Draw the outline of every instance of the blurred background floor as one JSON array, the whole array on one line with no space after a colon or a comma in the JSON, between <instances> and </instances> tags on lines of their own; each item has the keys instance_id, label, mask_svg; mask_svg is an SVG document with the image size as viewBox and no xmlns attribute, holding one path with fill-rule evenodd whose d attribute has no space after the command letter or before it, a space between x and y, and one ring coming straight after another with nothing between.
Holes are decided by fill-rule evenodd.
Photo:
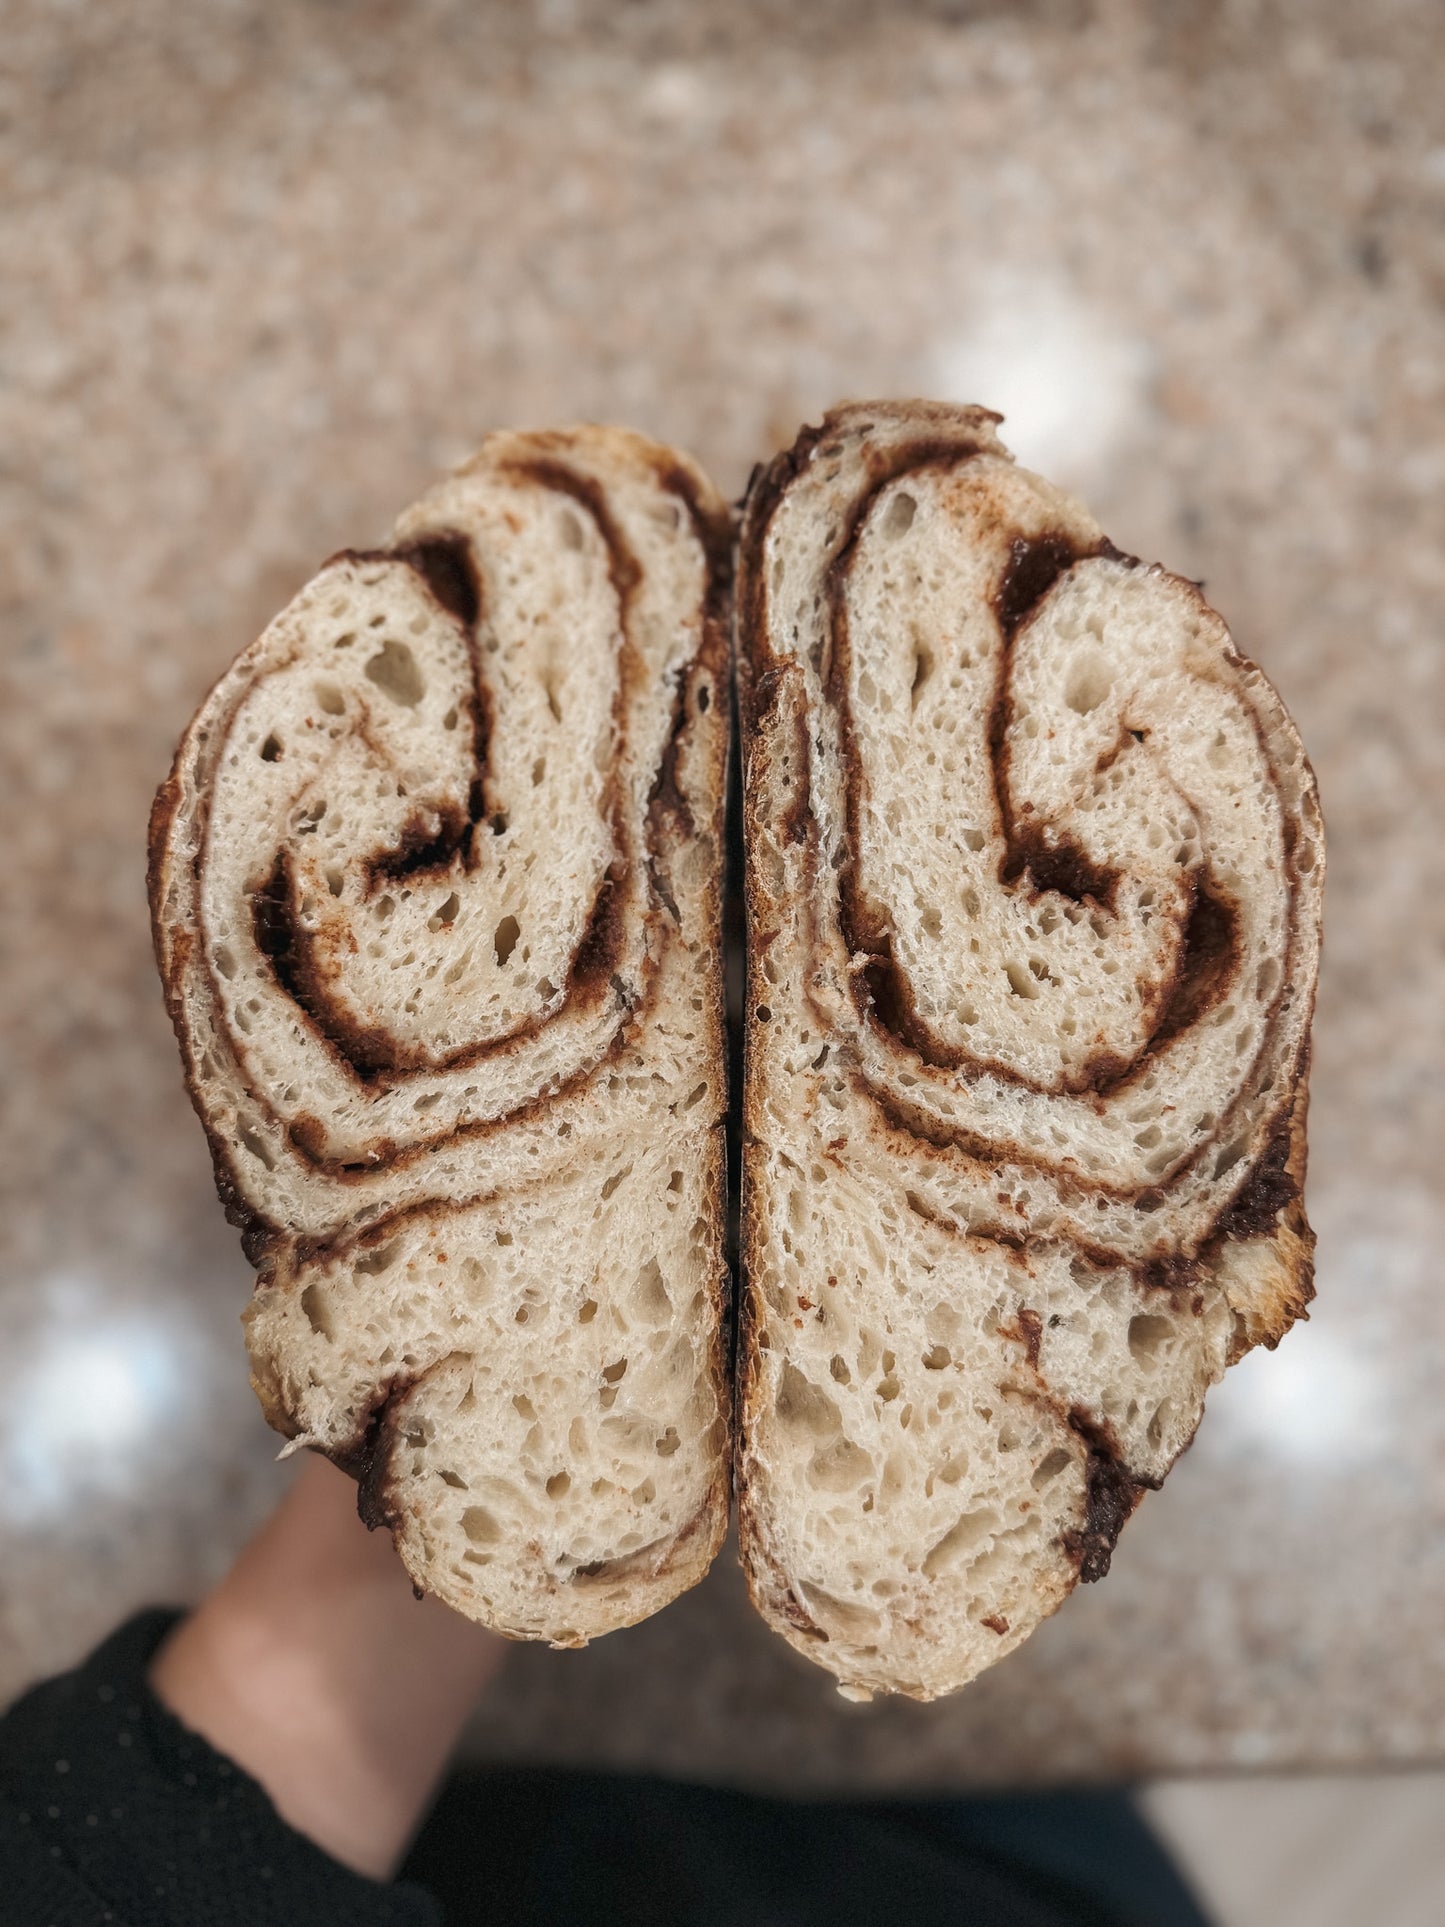
<instances>
[{"instance_id":1,"label":"blurred background floor","mask_svg":"<svg viewBox=\"0 0 1445 1927\"><path fill-rule=\"evenodd\" d=\"M1432 1927L1445 1918L1445 1857L1440 1840L1445 1813L1445 1775L1425 1774L1173 1781L1154 1784L1143 1798L1146 1812L1189 1872L1220 1927Z\"/></svg>"},{"instance_id":2,"label":"blurred background floor","mask_svg":"<svg viewBox=\"0 0 1445 1927\"><path fill-rule=\"evenodd\" d=\"M1021 0L818 0L414 4L68 5L12 0L0 73L0 805L8 856L0 912L0 1531L0 1696L75 1657L133 1603L195 1596L273 1501L285 1478L246 1386L238 1317L250 1277L217 1208L153 977L142 892L145 812L181 725L213 677L330 552L381 537L396 509L493 425L618 418L689 448L735 493L753 463L840 396L922 392L998 406L1018 456L1082 492L1120 545L1194 575L1286 694L1318 770L1331 834L1331 885L1310 1126L1320 1294L1311 1323L1218 1388L1197 1445L1124 1535L1108 1585L1082 1593L1012 1661L946 1706L849 1708L749 1616L732 1563L663 1617L575 1656L519 1651L471 1737L479 1755L607 1762L802 1787L906 1787L1120 1776L1417 1766L1445 1761L1445 1403L1441 1397L1445 995L1445 43L1436 0ZM1350 1806L1337 1779L1315 1785L1323 1845L1280 1878L1342 1905L1320 1868L1426 1810L1440 1783L1400 1776ZM1260 1783L1199 1794L1222 1880L1241 1873L1237 1839L1271 1837ZM1366 1920L1419 1918L1380 1874Z\"/></svg>"}]
</instances>

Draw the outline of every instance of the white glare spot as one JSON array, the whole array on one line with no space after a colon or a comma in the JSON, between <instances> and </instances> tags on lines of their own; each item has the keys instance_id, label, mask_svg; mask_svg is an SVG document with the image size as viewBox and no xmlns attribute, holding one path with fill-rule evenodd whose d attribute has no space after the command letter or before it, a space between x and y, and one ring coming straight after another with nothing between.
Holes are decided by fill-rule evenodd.
<instances>
[{"instance_id":1,"label":"white glare spot","mask_svg":"<svg viewBox=\"0 0 1445 1927\"><path fill-rule=\"evenodd\" d=\"M1144 342L1125 335L1060 281L999 274L984 282L967 329L941 346L935 357L933 385L945 399L982 404L1004 414L1003 437L1020 462L1065 484L1097 474L1137 420L1150 359Z\"/></svg>"},{"instance_id":2,"label":"white glare spot","mask_svg":"<svg viewBox=\"0 0 1445 1927\"><path fill-rule=\"evenodd\" d=\"M683 63L666 62L653 67L643 83L640 96L643 108L661 120L684 123L695 119L705 105L707 90L703 77L696 69Z\"/></svg>"},{"instance_id":3,"label":"white glare spot","mask_svg":"<svg viewBox=\"0 0 1445 1927\"><path fill-rule=\"evenodd\" d=\"M1204 1433L1212 1449L1245 1450L1297 1461L1320 1460L1339 1466L1370 1459L1389 1443L1380 1376L1356 1346L1317 1323L1298 1326L1287 1335L1275 1353L1259 1350L1243 1359L1210 1394Z\"/></svg>"},{"instance_id":4,"label":"white glare spot","mask_svg":"<svg viewBox=\"0 0 1445 1927\"><path fill-rule=\"evenodd\" d=\"M36 1339L34 1352L0 1424L0 1462L4 1468L4 1512L12 1523L58 1515L81 1493L134 1491L136 1478L152 1460L160 1462L189 1393L184 1355L192 1343L190 1330L177 1330L177 1319L140 1311L108 1319L91 1305L82 1330L72 1320L56 1318Z\"/></svg>"}]
</instances>

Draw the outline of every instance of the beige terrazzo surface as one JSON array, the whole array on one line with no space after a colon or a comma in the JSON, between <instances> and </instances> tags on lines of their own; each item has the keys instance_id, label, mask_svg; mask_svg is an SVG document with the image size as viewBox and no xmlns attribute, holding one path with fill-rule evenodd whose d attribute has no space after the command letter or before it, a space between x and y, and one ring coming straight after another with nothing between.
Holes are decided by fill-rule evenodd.
<instances>
[{"instance_id":1,"label":"beige terrazzo surface","mask_svg":"<svg viewBox=\"0 0 1445 1927\"><path fill-rule=\"evenodd\" d=\"M1317 765L1331 831L1331 895L1312 1112L1320 1300L1312 1324L1220 1388L1196 1447L1126 1533L1108 1583L1081 1595L1020 1654L950 1705L850 1708L748 1616L731 1561L667 1615L577 1656L522 1650L476 1726L479 1750L838 1786L1084 1776L1170 1767L1408 1762L1445 1756L1445 1402L1441 1398L1445 1116L1445 44L1432 3L950 5L762 4L511 5L47 6L8 7L0 91L0 799L7 857L0 899L0 1696L75 1656L133 1602L194 1595L220 1568L285 1480L247 1388L238 1316L250 1276L220 1216L153 979L142 887L145 812L178 730L211 678L326 554L379 536L398 507L491 425L614 417L688 446L734 491L755 459L838 396L924 391L1001 406L1017 453L1082 490L1118 542L1194 575L1282 687Z\"/></svg>"}]
</instances>

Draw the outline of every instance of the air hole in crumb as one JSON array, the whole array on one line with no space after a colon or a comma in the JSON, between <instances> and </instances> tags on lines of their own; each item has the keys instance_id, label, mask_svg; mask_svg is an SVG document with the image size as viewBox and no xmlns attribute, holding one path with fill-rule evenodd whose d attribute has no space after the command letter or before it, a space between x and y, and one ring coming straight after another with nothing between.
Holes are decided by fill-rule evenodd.
<instances>
[{"instance_id":1,"label":"air hole in crumb","mask_svg":"<svg viewBox=\"0 0 1445 1927\"><path fill-rule=\"evenodd\" d=\"M1027 967L1014 960L1005 963L1005 972L1013 994L1026 999L1036 999L1039 995L1037 982Z\"/></svg>"},{"instance_id":2,"label":"air hole in crumb","mask_svg":"<svg viewBox=\"0 0 1445 1927\"><path fill-rule=\"evenodd\" d=\"M583 1302L578 1312L578 1324L589 1324L595 1317L598 1310L598 1302L590 1298Z\"/></svg>"},{"instance_id":3,"label":"air hole in crumb","mask_svg":"<svg viewBox=\"0 0 1445 1927\"><path fill-rule=\"evenodd\" d=\"M655 1443L655 1450L658 1456L670 1457L676 1453L680 1446L680 1439L676 1427L668 1426L663 1434Z\"/></svg>"},{"instance_id":4,"label":"air hole in crumb","mask_svg":"<svg viewBox=\"0 0 1445 1927\"><path fill-rule=\"evenodd\" d=\"M314 687L314 694L317 703L325 714L339 715L345 712L345 701L342 692L338 686L329 682L318 682Z\"/></svg>"},{"instance_id":5,"label":"air hole in crumb","mask_svg":"<svg viewBox=\"0 0 1445 1927\"><path fill-rule=\"evenodd\" d=\"M1065 1449L1057 1449L1045 1457L1036 1468L1031 1478L1031 1485L1038 1490L1051 1483L1072 1464L1072 1455Z\"/></svg>"},{"instance_id":6,"label":"air hole in crumb","mask_svg":"<svg viewBox=\"0 0 1445 1927\"><path fill-rule=\"evenodd\" d=\"M1216 1179L1222 1176L1240 1162L1246 1154L1248 1147L1247 1140L1239 1139L1224 1147L1219 1153L1215 1161L1213 1175Z\"/></svg>"},{"instance_id":7,"label":"air hole in crumb","mask_svg":"<svg viewBox=\"0 0 1445 1927\"><path fill-rule=\"evenodd\" d=\"M584 539L583 527L576 513L570 509L562 509L559 519L559 529L563 547L576 552L582 548Z\"/></svg>"},{"instance_id":8,"label":"air hole in crumb","mask_svg":"<svg viewBox=\"0 0 1445 1927\"><path fill-rule=\"evenodd\" d=\"M259 753L261 760L269 763L278 761L283 753L283 747L279 738L273 732L268 734L261 745Z\"/></svg>"},{"instance_id":9,"label":"air hole in crumb","mask_svg":"<svg viewBox=\"0 0 1445 1927\"><path fill-rule=\"evenodd\" d=\"M633 1167L630 1162L627 1167L611 1176L602 1184L600 1195L604 1201L611 1198L625 1178L631 1174Z\"/></svg>"},{"instance_id":10,"label":"air hole in crumb","mask_svg":"<svg viewBox=\"0 0 1445 1927\"><path fill-rule=\"evenodd\" d=\"M460 907L460 900L457 892L452 892L436 912L434 920L435 925L449 926L456 920Z\"/></svg>"},{"instance_id":11,"label":"air hole in crumb","mask_svg":"<svg viewBox=\"0 0 1445 1927\"><path fill-rule=\"evenodd\" d=\"M529 1398L523 1394L518 1394L513 1397L512 1403L519 1416L530 1423L536 1421L537 1415L535 1408Z\"/></svg>"},{"instance_id":12,"label":"air hole in crumb","mask_svg":"<svg viewBox=\"0 0 1445 1927\"><path fill-rule=\"evenodd\" d=\"M505 967L519 939L520 929L517 919L510 915L505 917L499 922L494 935L494 947L498 965Z\"/></svg>"},{"instance_id":13,"label":"air hole in crumb","mask_svg":"<svg viewBox=\"0 0 1445 1927\"><path fill-rule=\"evenodd\" d=\"M774 1407L777 1418L785 1431L795 1436L807 1435L819 1440L827 1440L837 1436L841 1428L840 1412L833 1399L816 1386L789 1361L785 1361Z\"/></svg>"},{"instance_id":14,"label":"air hole in crumb","mask_svg":"<svg viewBox=\"0 0 1445 1927\"><path fill-rule=\"evenodd\" d=\"M379 652L365 663L366 677L393 700L405 707L416 707L425 693L425 683L413 653L407 645L387 639Z\"/></svg>"},{"instance_id":15,"label":"air hole in crumb","mask_svg":"<svg viewBox=\"0 0 1445 1927\"><path fill-rule=\"evenodd\" d=\"M996 1531L1000 1522L994 1510L985 1508L964 1514L933 1546L923 1561L923 1572L928 1578L933 1578Z\"/></svg>"},{"instance_id":16,"label":"air hole in crumb","mask_svg":"<svg viewBox=\"0 0 1445 1927\"><path fill-rule=\"evenodd\" d=\"M571 1483L569 1474L565 1471L561 1471L548 1478L546 1482L546 1492L548 1497L555 1500L564 1496L569 1489Z\"/></svg>"},{"instance_id":17,"label":"air hole in crumb","mask_svg":"<svg viewBox=\"0 0 1445 1927\"><path fill-rule=\"evenodd\" d=\"M389 1269L395 1262L400 1250L400 1241L395 1239L355 1259L352 1267L355 1272L367 1275L374 1275Z\"/></svg>"},{"instance_id":18,"label":"air hole in crumb","mask_svg":"<svg viewBox=\"0 0 1445 1927\"><path fill-rule=\"evenodd\" d=\"M625 1374L628 1367L628 1360L623 1358L603 1368L602 1376L608 1384L617 1384Z\"/></svg>"},{"instance_id":19,"label":"air hole in crumb","mask_svg":"<svg viewBox=\"0 0 1445 1927\"><path fill-rule=\"evenodd\" d=\"M471 1506L463 1512L461 1522L463 1531L468 1540L475 1544L485 1545L498 1543L503 1536L501 1528L494 1516L483 1506Z\"/></svg>"},{"instance_id":20,"label":"air hole in crumb","mask_svg":"<svg viewBox=\"0 0 1445 1927\"><path fill-rule=\"evenodd\" d=\"M1091 652L1075 660L1065 690L1065 702L1070 709L1081 715L1090 714L1101 705L1110 692L1112 681L1107 664L1097 655Z\"/></svg>"},{"instance_id":21,"label":"air hole in crumb","mask_svg":"<svg viewBox=\"0 0 1445 1927\"><path fill-rule=\"evenodd\" d=\"M923 1364L927 1370L943 1370L951 1364L951 1354L948 1348L942 1345L935 1345L923 1355Z\"/></svg>"},{"instance_id":22,"label":"air hole in crumb","mask_svg":"<svg viewBox=\"0 0 1445 1927\"><path fill-rule=\"evenodd\" d=\"M893 498L883 518L883 532L891 539L895 539L908 532L915 519L917 508L916 498L906 492L899 491Z\"/></svg>"},{"instance_id":23,"label":"air hole in crumb","mask_svg":"<svg viewBox=\"0 0 1445 1927\"><path fill-rule=\"evenodd\" d=\"M539 756L534 760L531 771L531 782L534 787L540 786L544 780L546 772L546 756Z\"/></svg>"},{"instance_id":24,"label":"air hole in crumb","mask_svg":"<svg viewBox=\"0 0 1445 1927\"><path fill-rule=\"evenodd\" d=\"M671 1302L661 1268L656 1258L652 1257L646 1260L639 1269L636 1284L631 1295L634 1304L641 1315L655 1325L662 1326L671 1310Z\"/></svg>"},{"instance_id":25,"label":"air hole in crumb","mask_svg":"<svg viewBox=\"0 0 1445 1927\"><path fill-rule=\"evenodd\" d=\"M697 705L700 713L706 713L710 707L711 693L708 684L701 684L697 693Z\"/></svg>"},{"instance_id":26,"label":"air hole in crumb","mask_svg":"<svg viewBox=\"0 0 1445 1927\"><path fill-rule=\"evenodd\" d=\"M313 1281L304 1288L300 1300L301 1308L313 1331L327 1340L334 1339L335 1331L329 1307L318 1281Z\"/></svg>"},{"instance_id":27,"label":"air hole in crumb","mask_svg":"<svg viewBox=\"0 0 1445 1927\"><path fill-rule=\"evenodd\" d=\"M456 1489L465 1490L469 1489L467 1482L460 1477L457 1473L449 1469L443 1468L439 1470L438 1475L445 1484Z\"/></svg>"},{"instance_id":28,"label":"air hole in crumb","mask_svg":"<svg viewBox=\"0 0 1445 1927\"><path fill-rule=\"evenodd\" d=\"M932 673L934 666L934 660L931 652L922 643L915 643L914 671L911 687L912 704L916 707L920 692Z\"/></svg>"},{"instance_id":29,"label":"air hole in crumb","mask_svg":"<svg viewBox=\"0 0 1445 1927\"><path fill-rule=\"evenodd\" d=\"M1128 1345L1133 1358L1142 1363L1152 1362L1157 1358L1161 1346L1172 1334L1173 1328L1169 1319L1153 1314L1139 1314L1130 1319L1128 1331Z\"/></svg>"}]
</instances>

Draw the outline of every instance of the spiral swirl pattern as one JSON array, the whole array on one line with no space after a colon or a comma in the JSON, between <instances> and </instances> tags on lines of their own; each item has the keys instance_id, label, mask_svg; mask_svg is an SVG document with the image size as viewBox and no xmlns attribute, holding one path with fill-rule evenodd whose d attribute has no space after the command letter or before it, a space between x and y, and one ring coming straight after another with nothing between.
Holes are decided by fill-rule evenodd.
<instances>
[{"instance_id":1,"label":"spiral swirl pattern","mask_svg":"<svg viewBox=\"0 0 1445 1927\"><path fill-rule=\"evenodd\" d=\"M728 1503L720 885L728 702L729 518L702 475L680 455L617 429L491 436L478 456L404 514L387 548L336 555L220 681L188 730L153 814L151 888L158 957L195 1104L211 1141L218 1183L260 1277L245 1319L254 1384L272 1425L356 1474L363 1517L391 1527L415 1582L503 1631L571 1645L647 1614L702 1575L725 1531Z\"/></svg>"},{"instance_id":2,"label":"spiral swirl pattern","mask_svg":"<svg viewBox=\"0 0 1445 1927\"><path fill-rule=\"evenodd\" d=\"M505 436L402 518L390 549L338 555L223 678L188 733L155 811L152 882L162 968L225 1186L259 1255L275 1236L323 1239L389 1211L485 1187L490 1138L502 1130L543 1166L569 1096L596 1094L597 1075L637 1027L678 926L670 869L695 827L688 787L706 797L727 673L721 606L726 531L692 470L637 455L631 475L603 480L585 436Z\"/></svg>"},{"instance_id":3,"label":"spiral swirl pattern","mask_svg":"<svg viewBox=\"0 0 1445 1927\"><path fill-rule=\"evenodd\" d=\"M1318 950L1322 841L1312 776L1282 704L1192 584L1119 553L1081 506L1011 462L987 413L918 403L840 409L756 481L744 514L738 598L748 769L750 956L745 1223L749 1236L744 1391L744 1550L764 1612L847 1680L893 1685L884 1655L906 1653L904 1690L945 1691L981 1662L939 1659L856 1581L888 1539L880 1513L909 1521L881 1584L926 1622L987 1562L1033 1577L992 1613L980 1580L973 1615L1006 1651L1079 1575L1097 1577L1142 1484L1157 1482L1196 1424L1206 1384L1248 1343L1275 1339L1308 1298L1308 1233L1297 1200L1303 1165L1303 1083ZM949 1542L948 1455L890 1435L896 1414L962 1439L936 1373L960 1365L1027 1409L1033 1467L1064 1455L1044 1489L1007 1500L1027 1517ZM1017 1481L1004 1459L981 1472L976 1438L968 1446L990 1518Z\"/></svg>"}]
</instances>

